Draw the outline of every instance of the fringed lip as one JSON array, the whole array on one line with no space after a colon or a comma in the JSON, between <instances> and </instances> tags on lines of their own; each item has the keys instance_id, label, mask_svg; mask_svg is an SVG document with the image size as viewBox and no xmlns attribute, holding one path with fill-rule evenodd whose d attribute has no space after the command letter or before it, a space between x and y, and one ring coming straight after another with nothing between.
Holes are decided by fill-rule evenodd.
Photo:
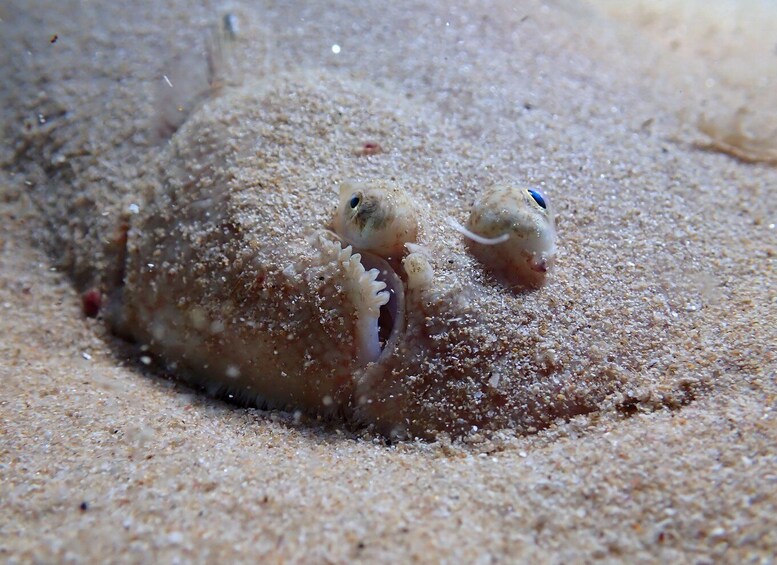
<instances>
[{"instance_id":1,"label":"fringed lip","mask_svg":"<svg viewBox=\"0 0 777 565\"><path fill-rule=\"evenodd\" d=\"M405 290L403 281L389 263L378 255L363 250L354 250L352 246L342 241L332 230L326 230L327 239L339 247L338 258L348 274L347 292L355 309L356 320L355 327L356 356L361 365L382 361L395 346L399 339L404 327L405 303Z\"/></svg>"},{"instance_id":2,"label":"fringed lip","mask_svg":"<svg viewBox=\"0 0 777 565\"><path fill-rule=\"evenodd\" d=\"M405 304L405 296L404 285L401 279L387 261L376 255L366 252L361 252L361 263L368 272L376 272L376 280L384 284L385 288L381 292L385 293L388 299L380 308L377 321L378 335L377 333L380 351L379 355L370 361L379 362L390 354L398 341L404 326Z\"/></svg>"}]
</instances>

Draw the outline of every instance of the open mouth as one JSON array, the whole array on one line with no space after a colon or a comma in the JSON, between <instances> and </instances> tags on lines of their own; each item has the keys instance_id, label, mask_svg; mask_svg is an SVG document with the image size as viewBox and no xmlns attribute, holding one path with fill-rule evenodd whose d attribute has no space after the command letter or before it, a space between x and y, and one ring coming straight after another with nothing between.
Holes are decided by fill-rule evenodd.
<instances>
[{"instance_id":1,"label":"open mouth","mask_svg":"<svg viewBox=\"0 0 777 565\"><path fill-rule=\"evenodd\" d=\"M377 272L376 281L384 284L385 288L377 293L382 295L381 302L385 301L379 308L377 319L363 320L370 325L376 324L377 331L374 332L374 338L378 342L370 344L370 350L378 354L368 361L377 361L383 352L391 350L399 335L403 323L404 313L404 286L400 278L389 264L382 258L369 252L361 252L361 263L366 271Z\"/></svg>"},{"instance_id":2,"label":"open mouth","mask_svg":"<svg viewBox=\"0 0 777 565\"><path fill-rule=\"evenodd\" d=\"M333 231L327 229L327 239L335 245L338 258L346 272L346 291L355 309L356 322L355 327L356 355L360 363L365 365L379 361L393 350L398 340L404 325L405 294L403 282L392 266L383 258L371 252L354 250L353 246L344 241Z\"/></svg>"}]
</instances>

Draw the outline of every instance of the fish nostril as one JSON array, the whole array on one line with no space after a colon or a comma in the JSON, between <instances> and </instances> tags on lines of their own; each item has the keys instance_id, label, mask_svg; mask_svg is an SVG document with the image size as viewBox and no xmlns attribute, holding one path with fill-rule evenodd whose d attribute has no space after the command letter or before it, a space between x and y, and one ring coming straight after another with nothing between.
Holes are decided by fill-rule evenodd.
<instances>
[{"instance_id":1,"label":"fish nostril","mask_svg":"<svg viewBox=\"0 0 777 565\"><path fill-rule=\"evenodd\" d=\"M548 269L547 261L543 259L537 262L531 264L531 266L532 270L538 273L546 273Z\"/></svg>"}]
</instances>

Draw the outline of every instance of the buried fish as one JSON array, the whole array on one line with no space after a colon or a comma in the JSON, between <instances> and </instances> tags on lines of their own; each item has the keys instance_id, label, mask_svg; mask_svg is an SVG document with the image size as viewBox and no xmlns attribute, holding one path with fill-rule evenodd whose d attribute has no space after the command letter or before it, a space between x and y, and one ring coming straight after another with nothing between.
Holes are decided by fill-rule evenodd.
<instances>
[{"instance_id":1,"label":"buried fish","mask_svg":"<svg viewBox=\"0 0 777 565\"><path fill-rule=\"evenodd\" d=\"M531 72L510 75L510 88L501 88L478 72L450 73L419 52L419 63L386 50L385 58L396 63L389 73L358 57L358 49L333 58L312 38L295 33L293 39L249 20L228 24L195 77L191 65L158 60L160 45L190 56L192 43L177 35L159 43L139 41L140 32L119 18L104 20L117 46L70 68L54 55L10 58L9 78L21 86L9 105L19 117L9 156L21 193L37 208L35 238L45 242L84 295L84 313L101 316L116 333L130 338L172 372L216 394L230 395L247 404L300 410L370 428L392 437L466 435L477 428L529 434L564 418L603 409L632 413L635 405L680 406L694 395L692 384L710 377L711 359L696 352L708 305L697 316L699 298L686 276L705 256L697 246L678 245L677 222L690 204L665 188L684 194L678 179L644 185L611 174L617 154L626 165L631 157L596 128L568 130L570 143L559 143L560 125L577 124L577 113L522 112L522 98L532 89ZM73 50L102 45L104 30L72 20ZM566 224L556 268L554 201ZM707 224L697 221L693 228L711 238ZM153 103L155 85L164 93L159 108ZM200 28L180 27L193 42ZM545 93L562 79L551 72ZM659 194L666 206L634 205L655 202ZM509 49L499 66L513 60Z\"/></svg>"},{"instance_id":2,"label":"buried fish","mask_svg":"<svg viewBox=\"0 0 777 565\"><path fill-rule=\"evenodd\" d=\"M491 330L476 305L479 294L516 294L488 272L498 271L513 287L539 286L546 272L535 267L550 264L556 251L553 217L537 204L539 192L504 185L488 190L472 206L469 228L449 229L451 211L432 209L420 186L405 186L378 173L393 164L362 163L349 151L335 152L315 174L297 163L317 160L320 145L351 134L351 121L381 129L395 117L381 108L379 100L355 109L349 123L331 123L339 108L353 106L367 86L337 78L317 78L314 82L297 74L270 83L227 89L193 113L167 143L136 192L142 203L131 217L109 301L105 316L117 332L142 344L169 367L216 393L227 393L249 403L343 417L396 437L431 436L442 430L457 433L478 427L503 427L532 413L516 414L495 387L489 387L499 400L484 411L481 392L475 407L455 396L456 409L427 409L429 392L445 396L446 386L455 388L458 396L492 366L510 362L516 340L487 340L482 330ZM466 270L457 275L440 246L449 247L452 239ZM293 97L306 125L288 114L284 101ZM467 253L465 239L474 250L493 247L494 252ZM471 282L472 271L481 271L481 282ZM444 239L433 237L438 228L444 230ZM506 338L518 328L503 328ZM315 141L304 134L314 130Z\"/></svg>"},{"instance_id":3,"label":"buried fish","mask_svg":"<svg viewBox=\"0 0 777 565\"><path fill-rule=\"evenodd\" d=\"M138 343L170 370L198 386L257 406L301 410L370 427L390 437L433 437L441 431L458 435L477 429L534 431L561 417L592 410L612 386L607 384L581 400L579 380L564 381L563 349L550 350L542 335L549 308L542 286L556 254L554 217L547 196L512 179L507 170L483 174L478 159L462 159L441 169L434 160L438 153L466 155L474 150L468 141L446 125L432 107L406 100L397 93L333 72L318 73L303 70L238 84L209 78L210 89L190 103L172 98L171 108L184 110L155 129L166 138L151 152L138 177L117 194L126 213L115 219L119 229L109 238L110 213L82 217L83 224L106 245L99 256L80 245L73 250L78 286L99 288L104 299L101 314L117 333ZM362 155L352 150L366 139L380 140L381 152Z\"/></svg>"}]
</instances>

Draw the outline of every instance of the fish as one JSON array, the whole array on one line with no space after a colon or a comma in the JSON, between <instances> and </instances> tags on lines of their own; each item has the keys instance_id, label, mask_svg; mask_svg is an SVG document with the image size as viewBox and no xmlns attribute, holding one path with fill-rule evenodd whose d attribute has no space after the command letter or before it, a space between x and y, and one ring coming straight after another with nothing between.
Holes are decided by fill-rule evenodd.
<instances>
[{"instance_id":1,"label":"fish","mask_svg":"<svg viewBox=\"0 0 777 565\"><path fill-rule=\"evenodd\" d=\"M459 429L469 410L465 402L446 419L426 420L397 389L407 379L427 382L433 388L439 378L450 384L477 377L476 369L505 354L501 346L483 344L472 327L478 320L464 298L474 287L455 297L437 279L438 266L427 240L431 213L421 197L392 179L372 174L319 179L297 163L316 159L315 147L344 136L349 122L339 123L332 116L361 102L354 94L372 89L337 76L311 78L293 74L229 88L223 86L178 126L155 161L156 171L138 191L138 212L127 219L115 287L107 289L106 320L117 333L139 343L165 367L215 394L233 397L253 405L294 410L356 422L392 437L431 437L441 430ZM534 244L554 228L548 215L536 215L538 194L504 188L490 189L472 205L471 229L490 237L502 227L507 241L493 246L498 256L535 257ZM388 101L371 94L372 104L362 110L359 122L397 122ZM286 114L288 99L304 110L305 132L315 131L314 143L300 133L299 122ZM486 226L508 208L513 223ZM449 328L441 319L441 312L462 320ZM536 261L546 261L554 251L548 250ZM541 286L535 276L525 286ZM478 425L488 427L488 422L477 416ZM494 260L480 253L483 264Z\"/></svg>"}]
</instances>

